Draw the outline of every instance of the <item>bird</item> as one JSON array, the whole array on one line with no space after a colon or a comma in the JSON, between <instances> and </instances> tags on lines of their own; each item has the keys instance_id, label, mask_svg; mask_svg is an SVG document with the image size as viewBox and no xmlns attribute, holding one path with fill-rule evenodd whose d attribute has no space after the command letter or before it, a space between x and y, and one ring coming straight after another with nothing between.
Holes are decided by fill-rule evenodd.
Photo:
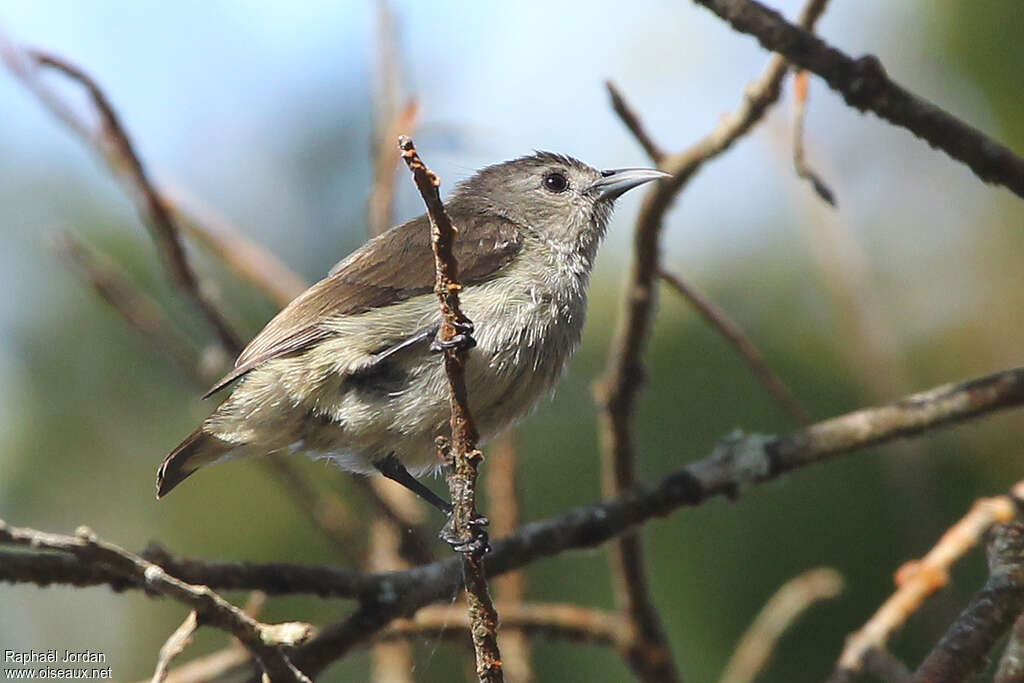
<instances>
[{"instance_id":1,"label":"bird","mask_svg":"<svg viewBox=\"0 0 1024 683\"><path fill-rule=\"evenodd\" d=\"M342 469L361 474L379 473L415 492L447 514L452 507L417 478L440 467L434 439L444 431L450 416L447 379L437 352L440 311L433 289L435 275L428 216L422 215L367 241L281 310L238 356L234 366L203 398L231 388L230 395L161 462L156 479L157 498L163 497L202 467L234 459L282 453L301 453L330 460ZM590 275L616 201L626 191L669 175L655 169L627 168L600 171L572 157L542 151L484 168L457 185L445 208L458 233L453 247L463 288L460 295L463 312L474 324L459 340L473 347L466 359L465 376L469 406L483 443L523 418L556 384L581 341Z\"/></svg>"}]
</instances>

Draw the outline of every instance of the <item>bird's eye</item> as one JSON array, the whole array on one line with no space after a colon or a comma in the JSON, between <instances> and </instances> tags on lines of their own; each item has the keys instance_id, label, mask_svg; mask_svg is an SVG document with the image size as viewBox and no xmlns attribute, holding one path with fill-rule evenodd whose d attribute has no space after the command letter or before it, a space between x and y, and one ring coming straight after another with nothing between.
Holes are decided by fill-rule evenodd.
<instances>
[{"instance_id":1,"label":"bird's eye","mask_svg":"<svg viewBox=\"0 0 1024 683\"><path fill-rule=\"evenodd\" d=\"M551 172L546 175L543 180L543 187L547 190L553 193L562 193L568 188L569 184L568 180L564 174L560 172Z\"/></svg>"}]
</instances>

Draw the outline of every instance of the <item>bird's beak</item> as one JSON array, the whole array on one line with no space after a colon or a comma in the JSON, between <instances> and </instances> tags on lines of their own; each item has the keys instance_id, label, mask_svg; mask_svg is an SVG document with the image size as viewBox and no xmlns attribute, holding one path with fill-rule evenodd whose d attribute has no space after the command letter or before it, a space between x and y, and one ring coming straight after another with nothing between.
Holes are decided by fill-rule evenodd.
<instances>
[{"instance_id":1,"label":"bird's beak","mask_svg":"<svg viewBox=\"0 0 1024 683\"><path fill-rule=\"evenodd\" d=\"M629 190L653 180L670 177L670 174L655 169L635 168L606 170L601 172L602 177L597 180L588 187L588 192L596 194L599 199L614 200Z\"/></svg>"}]
</instances>

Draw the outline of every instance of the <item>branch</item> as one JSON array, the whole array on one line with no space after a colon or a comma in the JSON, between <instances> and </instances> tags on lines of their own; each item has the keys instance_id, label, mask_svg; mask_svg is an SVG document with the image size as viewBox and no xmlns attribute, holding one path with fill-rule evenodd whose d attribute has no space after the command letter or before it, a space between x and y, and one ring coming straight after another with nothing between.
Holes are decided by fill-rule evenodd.
<instances>
[{"instance_id":1,"label":"branch","mask_svg":"<svg viewBox=\"0 0 1024 683\"><path fill-rule=\"evenodd\" d=\"M258 622L219 596L206 586L187 583L169 574L161 567L110 543L99 540L88 528L80 527L74 537L12 527L0 520L0 542L65 553L71 555L84 564L104 566L115 573L140 583L195 610L200 621L229 632L239 639L259 662L266 673L273 680L309 683L309 679L289 661L281 648L295 646L312 636L312 626L298 622L271 625Z\"/></svg>"},{"instance_id":2,"label":"branch","mask_svg":"<svg viewBox=\"0 0 1024 683\"><path fill-rule=\"evenodd\" d=\"M814 190L822 200L833 207L837 206L834 193L806 161L804 132L807 108L808 92L808 75L806 70L799 70L794 77L794 88L795 92L794 103L793 146L793 161L795 170L798 176L810 182Z\"/></svg>"},{"instance_id":3,"label":"branch","mask_svg":"<svg viewBox=\"0 0 1024 683\"><path fill-rule=\"evenodd\" d=\"M158 664L151 679L151 683L163 683L168 676L170 663L192 642L194 633L199 628L198 613L192 609L183 622L172 634L160 649Z\"/></svg>"},{"instance_id":4,"label":"branch","mask_svg":"<svg viewBox=\"0 0 1024 683\"><path fill-rule=\"evenodd\" d=\"M1024 480L1014 486L1013 494L977 500L967 515L950 528L921 560L908 562L897 571L895 577L898 589L875 613L863 627L849 637L837 664L837 670L860 671L866 652L874 649L884 650L890 635L903 626L912 614L918 610L927 598L946 586L949 580L949 570L954 562L966 554L993 525L1009 522L1016 516L1017 508L1014 498L1024 494Z\"/></svg>"},{"instance_id":5,"label":"branch","mask_svg":"<svg viewBox=\"0 0 1024 683\"><path fill-rule=\"evenodd\" d=\"M1021 683L1024 679L1024 616L1020 616L1015 623L1003 653L1000 659L996 673L993 679L993 683Z\"/></svg>"},{"instance_id":6,"label":"branch","mask_svg":"<svg viewBox=\"0 0 1024 683\"><path fill-rule=\"evenodd\" d=\"M783 436L735 434L723 440L711 455L670 474L655 484L637 484L616 497L571 510L555 518L526 524L508 537L494 542L485 567L490 578L572 549L593 548L653 518L666 516L678 508L697 506L716 497L735 497L742 486L776 479L782 474L850 453L1024 404L1024 368L1016 368L957 384L944 385L888 404L845 414ZM348 620L329 628L296 651L294 661L309 675L314 675L399 616L409 616L428 603L449 599L461 586L459 557L403 571L374 575L351 570L280 563L264 564L204 561L174 556L159 548L149 548L143 555L168 573L188 582L222 590L262 590L272 595L307 593L328 597L359 598L360 606ZM0 550L0 581L37 584L108 585L116 590L146 588L144 581L69 558L32 553L12 553Z\"/></svg>"},{"instance_id":7,"label":"branch","mask_svg":"<svg viewBox=\"0 0 1024 683\"><path fill-rule=\"evenodd\" d=\"M631 628L623 618L611 612L562 603L527 603L498 601L503 631L515 631L531 637L556 638L573 642L612 647L624 652L632 642ZM398 621L375 638L379 641L404 640L411 638L462 637L470 627L468 616L460 606L438 605L423 608L410 620Z\"/></svg>"},{"instance_id":8,"label":"branch","mask_svg":"<svg viewBox=\"0 0 1024 683\"><path fill-rule=\"evenodd\" d=\"M851 106L861 111L871 111L881 118L907 130L970 168L984 182L1002 185L1024 198L1024 160L1006 147L924 99L913 94L888 78L882 65L876 57L868 55L855 60L815 36L809 31L789 23L778 13L752 0L694 0L729 23L735 30L754 36L764 48L782 54L795 65L817 74Z\"/></svg>"},{"instance_id":9,"label":"branch","mask_svg":"<svg viewBox=\"0 0 1024 683\"><path fill-rule=\"evenodd\" d=\"M474 543L474 522L478 517L475 508L475 489L478 466L484 455L476 448L478 435L469 410L464 371L468 347L454 344L443 350L445 370L448 378L451 410L451 439L450 448L452 463L448 480L453 507L449 521L455 536L462 539L466 549L461 554L469 614L472 622L471 634L476 654L477 675L481 682L500 683L503 679L501 659L496 636L498 617L489 594L484 567L484 554L487 549L486 543ZM445 211L439 192L440 180L420 159L411 138L402 135L399 139L399 148L426 206L431 225L431 243L434 254L436 271L435 292L439 298L442 319L438 336L441 342L453 342L456 336L472 330L472 323L460 310L457 265L453 250L456 231Z\"/></svg>"},{"instance_id":10,"label":"branch","mask_svg":"<svg viewBox=\"0 0 1024 683\"><path fill-rule=\"evenodd\" d=\"M242 348L241 342L229 323L210 298L187 259L177 227L165 203L153 185L127 134L108 99L95 81L78 67L59 57L37 50L30 50L26 52L27 59L37 65L55 69L83 86L87 91L101 119L101 130L89 138L105 158L125 185L131 189L139 211L152 227L156 243L176 285L184 292L215 331L224 349L236 355Z\"/></svg>"},{"instance_id":11,"label":"branch","mask_svg":"<svg viewBox=\"0 0 1024 683\"><path fill-rule=\"evenodd\" d=\"M769 661L781 636L807 609L817 602L838 596L843 589L843 580L840 574L831 568L820 568L807 571L787 581L769 600L760 611L741 639L725 668L719 683L750 683L756 680Z\"/></svg>"},{"instance_id":12,"label":"branch","mask_svg":"<svg viewBox=\"0 0 1024 683\"><path fill-rule=\"evenodd\" d=\"M939 642L916 671L912 680L916 683L957 683L968 679L985 665L987 655L998 640L1019 616L1024 608L1024 524L1015 522L994 527L988 549L989 577L983 588L973 596L968 606L953 623Z\"/></svg>"},{"instance_id":13,"label":"branch","mask_svg":"<svg viewBox=\"0 0 1024 683\"><path fill-rule=\"evenodd\" d=\"M739 109L694 146L680 153L655 159L660 169L673 175L646 194L634 232L633 260L626 285L627 297L608 355L607 368L595 392L600 409L599 426L602 450L603 492L612 495L629 488L635 481L632 418L645 372L642 358L647 346L653 321L655 282L659 266L659 244L665 214L677 195L705 162L723 152L752 127L778 98L787 63L781 57L773 57L763 76L748 87ZM618 605L637 623L639 642L647 644L646 651L636 650L629 659L634 671L651 680L676 682L679 678L660 618L650 599L641 539L630 533L621 540L612 555ZM649 152L653 154L659 150L650 140L618 91L610 87L615 109ZM808 0L801 14L800 23L811 29L828 0Z\"/></svg>"},{"instance_id":14,"label":"branch","mask_svg":"<svg viewBox=\"0 0 1024 683\"><path fill-rule=\"evenodd\" d=\"M661 268L658 273L662 279L688 301L714 330L734 346L766 390L799 425L808 425L811 421L810 416L781 377L769 367L761 353L724 311L679 277Z\"/></svg>"}]
</instances>

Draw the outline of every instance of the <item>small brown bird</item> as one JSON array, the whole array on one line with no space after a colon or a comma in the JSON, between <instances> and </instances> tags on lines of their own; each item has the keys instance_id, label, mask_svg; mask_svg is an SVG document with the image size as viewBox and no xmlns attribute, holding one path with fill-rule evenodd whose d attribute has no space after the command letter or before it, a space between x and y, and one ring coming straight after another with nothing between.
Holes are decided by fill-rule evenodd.
<instances>
[{"instance_id":1,"label":"small brown bird","mask_svg":"<svg viewBox=\"0 0 1024 683\"><path fill-rule=\"evenodd\" d=\"M344 469L365 474L379 472L420 494L443 511L451 507L408 473L421 474L437 467L434 438L443 432L450 415L443 363L433 352L441 314L433 291L434 267L428 217L420 216L368 241L275 316L238 357L234 369L212 387L206 397L235 383L233 393L161 463L157 477L157 498L162 497L202 466L241 457L293 452L329 458ZM465 374L469 403L483 441L523 417L555 385L582 336L589 276L615 201L624 191L667 175L647 168L598 171L570 157L543 152L485 168L459 185L445 207L458 232L454 248L462 284L461 305L475 326Z\"/></svg>"}]
</instances>

